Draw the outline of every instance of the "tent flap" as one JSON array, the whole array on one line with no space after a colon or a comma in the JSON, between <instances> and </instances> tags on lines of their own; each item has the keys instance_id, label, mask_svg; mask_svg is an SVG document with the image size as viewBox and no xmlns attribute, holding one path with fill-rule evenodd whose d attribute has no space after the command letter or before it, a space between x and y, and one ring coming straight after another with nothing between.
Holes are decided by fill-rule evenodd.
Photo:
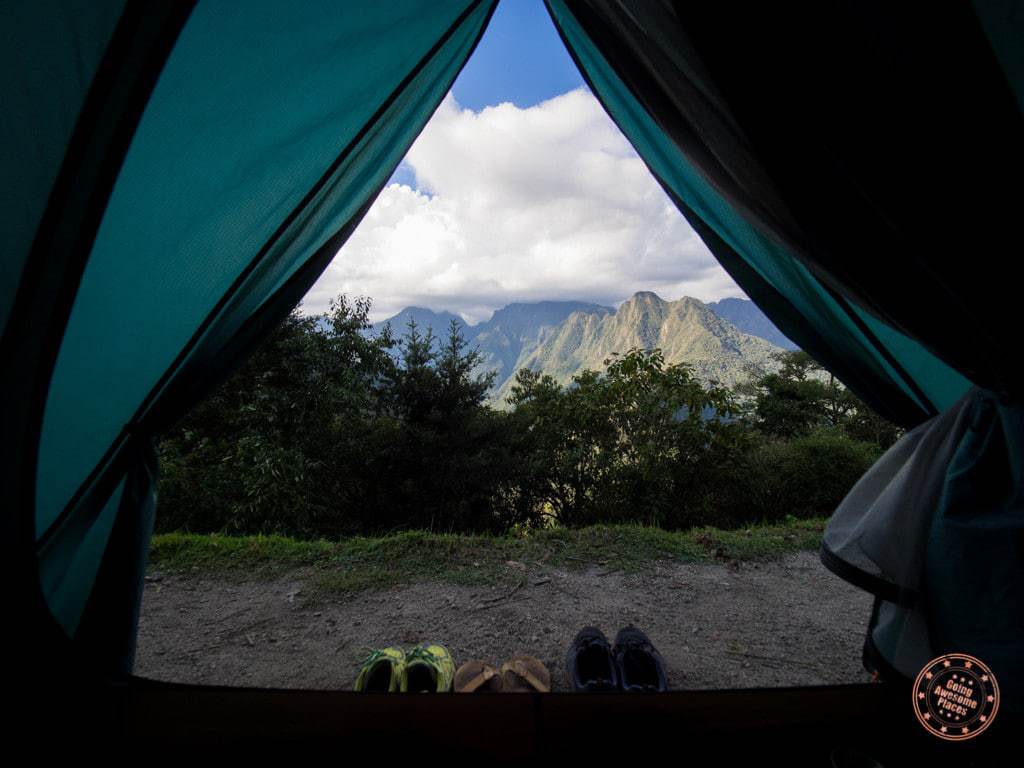
<instances>
[{"instance_id":1,"label":"tent flap","mask_svg":"<svg viewBox=\"0 0 1024 768\"><path fill-rule=\"evenodd\" d=\"M36 520L42 578L52 584L50 570L66 568L66 548L84 540L82 530L98 545L109 537L116 515L108 515L110 494L136 463L131 436L145 440L170 424L231 369L298 301L343 243L444 96L484 30L494 4L480 0L447 0L429 6L407 0L384 4L287 3L200 3L191 14L152 94L113 191L79 287L52 378L40 444ZM91 584L88 570L73 578L59 583ZM61 623L73 631L77 618L67 611ZM64 599L50 590L51 607Z\"/></svg>"},{"instance_id":2,"label":"tent flap","mask_svg":"<svg viewBox=\"0 0 1024 768\"><path fill-rule=\"evenodd\" d=\"M567 44L602 102L666 189L715 233L709 245L727 268L739 258L745 265L729 269L740 285L759 303L770 292L781 295L790 310L766 300L763 309L783 328L793 327L792 312L806 331L791 337L829 366L846 361L845 382L875 408L910 426L954 403L971 381L1009 397L1022 394L1021 368L1007 351L1015 346L1015 288L991 279L1002 267L1006 247L1016 241L1023 163L1021 114L977 18L968 6L930 6L926 11L888 4L823 5L793 8L764 4L739 10L731 4L626 3L621 0L549 0L549 9ZM890 395L895 387L905 392L903 405Z\"/></svg>"}]
</instances>

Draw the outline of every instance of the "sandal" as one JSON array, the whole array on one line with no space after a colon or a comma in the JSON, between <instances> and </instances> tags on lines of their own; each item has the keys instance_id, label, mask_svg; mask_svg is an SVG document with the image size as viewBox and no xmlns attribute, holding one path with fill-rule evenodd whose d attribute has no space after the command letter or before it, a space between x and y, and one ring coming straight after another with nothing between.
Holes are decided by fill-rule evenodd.
<instances>
[{"instance_id":1,"label":"sandal","mask_svg":"<svg viewBox=\"0 0 1024 768\"><path fill-rule=\"evenodd\" d=\"M544 664L534 657L522 656L511 659L501 666L501 674L503 681L503 689L512 692L538 692L545 693L550 692L550 674Z\"/></svg>"},{"instance_id":2,"label":"sandal","mask_svg":"<svg viewBox=\"0 0 1024 768\"><path fill-rule=\"evenodd\" d=\"M485 661L473 660L467 662L460 666L454 677L454 691L463 693L484 692L497 692L503 689L503 677L496 668Z\"/></svg>"}]
</instances>

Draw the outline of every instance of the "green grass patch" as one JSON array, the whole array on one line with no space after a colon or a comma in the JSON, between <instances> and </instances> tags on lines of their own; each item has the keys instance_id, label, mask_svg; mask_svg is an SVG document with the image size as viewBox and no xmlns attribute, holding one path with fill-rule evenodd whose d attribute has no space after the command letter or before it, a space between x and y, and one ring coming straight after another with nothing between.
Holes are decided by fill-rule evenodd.
<instances>
[{"instance_id":1,"label":"green grass patch","mask_svg":"<svg viewBox=\"0 0 1024 768\"><path fill-rule=\"evenodd\" d=\"M687 533L711 558L742 561L775 559L793 552L819 549L827 518L810 519L790 519L780 524L752 526L740 529L726 530L709 527L694 529Z\"/></svg>"},{"instance_id":2,"label":"green grass patch","mask_svg":"<svg viewBox=\"0 0 1024 768\"><path fill-rule=\"evenodd\" d=\"M792 552L818 549L825 519L788 520L783 523L727 530L705 527L681 532L634 525L601 525L578 529L551 528L520 536L497 536L442 534L414 531L379 537L357 537L337 542L321 540L303 541L277 536L233 536L172 533L153 536L149 567L166 572L197 572L237 578L267 578L300 570L314 592L349 592L426 581L473 585L512 584L549 566L579 569L594 566L631 573L642 572L660 561L693 562L773 559Z\"/></svg>"},{"instance_id":3,"label":"green grass patch","mask_svg":"<svg viewBox=\"0 0 1024 768\"><path fill-rule=\"evenodd\" d=\"M232 573L270 576L307 566L323 564L329 561L338 545L324 540L298 540L282 536L233 536L214 534L166 533L152 536L149 561L151 569L177 572L198 571L206 573Z\"/></svg>"}]
</instances>

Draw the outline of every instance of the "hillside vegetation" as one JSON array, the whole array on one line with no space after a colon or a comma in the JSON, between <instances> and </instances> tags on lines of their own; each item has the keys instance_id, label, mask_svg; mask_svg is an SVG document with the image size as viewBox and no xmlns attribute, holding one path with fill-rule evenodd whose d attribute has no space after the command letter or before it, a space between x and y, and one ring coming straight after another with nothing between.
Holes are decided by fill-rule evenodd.
<instances>
[{"instance_id":1,"label":"hillside vegetation","mask_svg":"<svg viewBox=\"0 0 1024 768\"><path fill-rule=\"evenodd\" d=\"M479 352L479 373L495 375L487 396L489 405L503 410L515 381L515 372L525 367L551 376L558 384L570 384L573 376L586 370L601 370L610 354L631 349L660 349L667 364L688 363L698 381L733 386L777 369L775 356L781 349L772 341L781 341L788 349L793 347L750 300L730 299L709 306L691 297L667 302L652 292L638 292L617 309L580 301L549 301L511 304L496 311L489 320L469 326L458 315L412 306L368 329L367 335L382 334L386 328L400 335L412 320L421 329L441 333L454 323L468 343Z\"/></svg>"},{"instance_id":2,"label":"hillside vegetation","mask_svg":"<svg viewBox=\"0 0 1024 768\"><path fill-rule=\"evenodd\" d=\"M485 404L496 373L480 373L481 354L469 346L455 321L441 342L411 322L399 339L388 332L367 336L369 301L340 298L324 318L291 315L236 374L163 440L158 530L204 533L279 534L315 539L410 530L497 534L607 524L641 524L679 531L710 524L722 528L830 514L843 495L898 433L800 352L780 353L777 370L734 388L700 380L689 363L670 363L658 347L612 350L598 369L577 371L568 385L529 368L519 369L510 390L508 410L498 411Z\"/></svg>"},{"instance_id":3,"label":"hillside vegetation","mask_svg":"<svg viewBox=\"0 0 1024 768\"><path fill-rule=\"evenodd\" d=\"M781 350L766 340L743 333L717 315L701 301L687 297L669 303L651 292L639 292L625 302L613 313L574 312L529 353L520 358L518 368L527 368L550 375L558 384L569 384L576 375L588 370L602 370L604 363L611 355L632 349L659 350L666 364L687 363L694 378L703 383L730 386L756 378L779 367L775 355ZM515 383L513 378L498 388L497 399L506 399Z\"/></svg>"}]
</instances>

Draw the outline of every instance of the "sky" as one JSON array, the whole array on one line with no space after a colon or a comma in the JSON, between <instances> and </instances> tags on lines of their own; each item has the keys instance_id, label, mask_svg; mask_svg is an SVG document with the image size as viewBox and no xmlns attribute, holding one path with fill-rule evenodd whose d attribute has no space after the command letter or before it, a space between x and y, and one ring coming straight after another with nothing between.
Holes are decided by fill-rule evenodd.
<instances>
[{"instance_id":1,"label":"sky","mask_svg":"<svg viewBox=\"0 0 1024 768\"><path fill-rule=\"evenodd\" d=\"M384 319L411 305L458 313L471 323L483 321L499 308L516 301L581 300L616 306L637 291L649 289L670 300L686 295L706 301L743 295L682 217L588 89L561 42L541 0L501 0L487 31L452 88L364 219L302 303L304 312L325 312L330 298L340 293L372 297L371 320Z\"/></svg>"}]
</instances>

